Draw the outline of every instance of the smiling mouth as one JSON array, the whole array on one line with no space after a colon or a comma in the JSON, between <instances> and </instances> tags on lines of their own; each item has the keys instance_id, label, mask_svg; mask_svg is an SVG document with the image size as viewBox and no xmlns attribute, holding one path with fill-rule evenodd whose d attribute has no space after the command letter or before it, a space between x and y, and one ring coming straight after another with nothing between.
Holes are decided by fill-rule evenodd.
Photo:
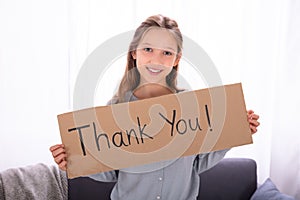
<instances>
[{"instance_id":1,"label":"smiling mouth","mask_svg":"<svg viewBox=\"0 0 300 200\"><path fill-rule=\"evenodd\" d=\"M163 71L162 69L157 69L149 67L146 67L147 70L152 73L157 74Z\"/></svg>"}]
</instances>

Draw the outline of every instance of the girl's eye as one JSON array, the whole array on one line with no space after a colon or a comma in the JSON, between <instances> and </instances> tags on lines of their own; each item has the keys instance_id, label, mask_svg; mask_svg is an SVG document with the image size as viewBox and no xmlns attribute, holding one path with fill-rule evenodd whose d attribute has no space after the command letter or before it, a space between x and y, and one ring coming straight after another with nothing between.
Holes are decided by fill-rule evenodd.
<instances>
[{"instance_id":1,"label":"girl's eye","mask_svg":"<svg viewBox=\"0 0 300 200\"><path fill-rule=\"evenodd\" d=\"M164 55L169 56L173 55L172 52L166 51L164 51Z\"/></svg>"},{"instance_id":2,"label":"girl's eye","mask_svg":"<svg viewBox=\"0 0 300 200\"><path fill-rule=\"evenodd\" d=\"M144 51L148 52L152 52L153 51L152 48L144 48Z\"/></svg>"}]
</instances>

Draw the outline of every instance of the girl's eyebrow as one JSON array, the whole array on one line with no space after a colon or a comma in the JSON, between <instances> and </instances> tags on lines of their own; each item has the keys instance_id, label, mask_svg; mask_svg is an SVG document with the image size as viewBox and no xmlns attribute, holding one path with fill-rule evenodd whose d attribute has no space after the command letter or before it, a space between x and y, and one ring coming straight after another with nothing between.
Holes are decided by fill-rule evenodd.
<instances>
[{"instance_id":1,"label":"girl's eyebrow","mask_svg":"<svg viewBox=\"0 0 300 200\"><path fill-rule=\"evenodd\" d=\"M167 47L164 49L167 49L173 52L177 52L171 47Z\"/></svg>"},{"instance_id":2,"label":"girl's eyebrow","mask_svg":"<svg viewBox=\"0 0 300 200\"><path fill-rule=\"evenodd\" d=\"M161 49L165 50L169 50L173 52L176 52L173 48L168 46L163 48L159 48L155 47L151 44L147 42L143 43L142 43L138 46L149 46L153 48Z\"/></svg>"},{"instance_id":3,"label":"girl's eyebrow","mask_svg":"<svg viewBox=\"0 0 300 200\"><path fill-rule=\"evenodd\" d=\"M153 45L149 43L145 42L146 43L142 43L139 45L137 46L148 46L152 47Z\"/></svg>"}]
</instances>

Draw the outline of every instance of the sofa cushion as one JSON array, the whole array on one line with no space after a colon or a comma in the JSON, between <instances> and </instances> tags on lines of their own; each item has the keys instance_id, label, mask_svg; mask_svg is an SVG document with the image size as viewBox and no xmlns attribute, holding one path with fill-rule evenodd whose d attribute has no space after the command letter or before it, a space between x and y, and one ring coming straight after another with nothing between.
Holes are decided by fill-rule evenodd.
<instances>
[{"instance_id":1,"label":"sofa cushion","mask_svg":"<svg viewBox=\"0 0 300 200\"><path fill-rule=\"evenodd\" d=\"M98 199L105 200L110 200L110 194L115 184L115 182L102 182L94 180L88 177L77 177L79 178L69 179L68 181L69 185L68 192L68 199L73 200L80 200L84 199L93 200L100 200Z\"/></svg>"},{"instance_id":2,"label":"sofa cushion","mask_svg":"<svg viewBox=\"0 0 300 200\"><path fill-rule=\"evenodd\" d=\"M282 200L294 200L294 198L290 196L284 194L280 192L270 178L268 178L256 191L253 195L250 200L267 200L271 199Z\"/></svg>"},{"instance_id":3,"label":"sofa cushion","mask_svg":"<svg viewBox=\"0 0 300 200\"><path fill-rule=\"evenodd\" d=\"M257 180L256 163L254 160L245 158L225 158L214 167L206 171L200 175L200 187L198 199L211 200L229 200L227 199L233 200L250 199L257 187Z\"/></svg>"}]
</instances>

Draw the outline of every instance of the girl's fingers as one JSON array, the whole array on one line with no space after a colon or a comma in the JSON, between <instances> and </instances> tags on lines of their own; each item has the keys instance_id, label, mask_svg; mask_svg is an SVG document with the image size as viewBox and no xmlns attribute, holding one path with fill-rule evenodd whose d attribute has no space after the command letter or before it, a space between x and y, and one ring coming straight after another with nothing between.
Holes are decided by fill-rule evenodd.
<instances>
[{"instance_id":1,"label":"girl's fingers","mask_svg":"<svg viewBox=\"0 0 300 200\"><path fill-rule=\"evenodd\" d=\"M253 110L248 110L247 113L248 120L251 131L252 135L253 134L257 132L257 128L260 124L257 120L259 119L259 115L255 114Z\"/></svg>"},{"instance_id":2,"label":"girl's fingers","mask_svg":"<svg viewBox=\"0 0 300 200\"><path fill-rule=\"evenodd\" d=\"M64 171L68 170L66 169L67 165L67 163L68 162L64 161L59 164L59 168Z\"/></svg>"},{"instance_id":3,"label":"girl's fingers","mask_svg":"<svg viewBox=\"0 0 300 200\"><path fill-rule=\"evenodd\" d=\"M53 157L55 157L61 154L65 153L65 149L63 148L60 148L56 149L56 150L52 152Z\"/></svg>"},{"instance_id":4,"label":"girl's fingers","mask_svg":"<svg viewBox=\"0 0 300 200\"><path fill-rule=\"evenodd\" d=\"M253 134L257 132L257 128L254 126L250 125L251 133Z\"/></svg>"},{"instance_id":5,"label":"girl's fingers","mask_svg":"<svg viewBox=\"0 0 300 200\"><path fill-rule=\"evenodd\" d=\"M257 127L261 124L256 120L252 120L254 119L250 120L252 119L249 120L250 125Z\"/></svg>"},{"instance_id":6,"label":"girl's fingers","mask_svg":"<svg viewBox=\"0 0 300 200\"><path fill-rule=\"evenodd\" d=\"M253 110L249 110L248 109L247 114L250 115L255 112Z\"/></svg>"},{"instance_id":7,"label":"girl's fingers","mask_svg":"<svg viewBox=\"0 0 300 200\"><path fill-rule=\"evenodd\" d=\"M53 156L54 160L58 165L61 170L65 171L67 170L66 165L67 167L67 163L66 159L67 157L64 146L63 144L56 144L58 145L54 145L50 147L50 150Z\"/></svg>"},{"instance_id":8,"label":"girl's fingers","mask_svg":"<svg viewBox=\"0 0 300 200\"><path fill-rule=\"evenodd\" d=\"M247 113L248 119L254 119L258 120L259 119L259 115L255 114L253 110L248 110Z\"/></svg>"},{"instance_id":9,"label":"girl's fingers","mask_svg":"<svg viewBox=\"0 0 300 200\"><path fill-rule=\"evenodd\" d=\"M64 161L66 161L66 154L60 154L60 155L54 158L54 159L57 164L60 164Z\"/></svg>"},{"instance_id":10,"label":"girl's fingers","mask_svg":"<svg viewBox=\"0 0 300 200\"><path fill-rule=\"evenodd\" d=\"M58 145L54 145L50 147L50 151L52 152L59 148L64 148L64 145L62 144L56 144Z\"/></svg>"},{"instance_id":11,"label":"girl's fingers","mask_svg":"<svg viewBox=\"0 0 300 200\"><path fill-rule=\"evenodd\" d=\"M259 115L255 114L251 114L250 117L252 119L258 120L259 119Z\"/></svg>"}]
</instances>

